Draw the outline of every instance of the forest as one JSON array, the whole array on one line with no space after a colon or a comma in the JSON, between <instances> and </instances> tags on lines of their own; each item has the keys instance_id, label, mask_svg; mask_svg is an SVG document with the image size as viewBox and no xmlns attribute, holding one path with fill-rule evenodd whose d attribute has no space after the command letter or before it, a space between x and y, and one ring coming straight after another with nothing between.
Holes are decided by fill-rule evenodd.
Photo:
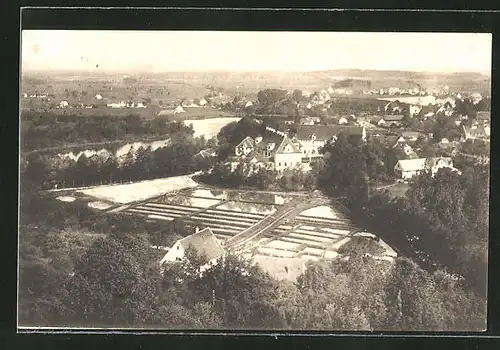
<instances>
[{"instance_id":1,"label":"forest","mask_svg":"<svg viewBox=\"0 0 500 350\"><path fill-rule=\"evenodd\" d=\"M27 155L22 161L21 168L27 179L45 189L53 188L57 184L59 188L68 187L74 187L135 181L146 180L187 174L209 166L208 160L194 156L208 145L204 138L193 137L194 132L191 126L187 126L180 122L173 122L166 125L163 136L169 140L169 145L155 149L140 147L135 151L131 149L123 157L113 154L103 157L96 155L88 157L84 154L80 155L76 161L70 158L60 159L35 153Z\"/></svg>"},{"instance_id":2,"label":"forest","mask_svg":"<svg viewBox=\"0 0 500 350\"><path fill-rule=\"evenodd\" d=\"M324 170L318 177L318 186L326 193L333 197L342 196L346 198L346 204L361 223L389 243L401 248L405 255L414 257L425 266L445 269L450 273L459 275L463 287L474 291L480 299L486 299L487 281L487 248L489 225L489 166L474 165L465 167L460 174L447 169L441 169L434 177L428 172L411 179L409 188L404 197L391 199L387 192L374 191L370 186L370 181L377 172L372 170L384 162L379 159L369 159L364 151L366 145L340 136L337 141L323 151L328 154Z\"/></svg>"},{"instance_id":3,"label":"forest","mask_svg":"<svg viewBox=\"0 0 500 350\"><path fill-rule=\"evenodd\" d=\"M110 115L81 116L74 114L63 114L47 111L24 110L21 114L20 132L21 150L25 152L56 147L64 148L65 147L89 143L127 141L158 139L169 133L169 125L163 117L157 117L150 119L144 118L137 114L119 115Z\"/></svg>"}]
</instances>

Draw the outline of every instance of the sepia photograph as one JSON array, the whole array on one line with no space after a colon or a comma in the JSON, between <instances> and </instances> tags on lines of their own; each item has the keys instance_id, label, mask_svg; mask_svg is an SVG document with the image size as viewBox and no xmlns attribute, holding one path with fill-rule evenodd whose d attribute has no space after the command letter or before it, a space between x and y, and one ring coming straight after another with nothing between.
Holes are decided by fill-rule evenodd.
<instances>
[{"instance_id":1,"label":"sepia photograph","mask_svg":"<svg viewBox=\"0 0 500 350\"><path fill-rule=\"evenodd\" d=\"M487 330L492 44L491 33L287 31L37 30L21 30L19 113L18 329L137 329L194 332L209 330L291 331L476 332Z\"/></svg>"}]
</instances>

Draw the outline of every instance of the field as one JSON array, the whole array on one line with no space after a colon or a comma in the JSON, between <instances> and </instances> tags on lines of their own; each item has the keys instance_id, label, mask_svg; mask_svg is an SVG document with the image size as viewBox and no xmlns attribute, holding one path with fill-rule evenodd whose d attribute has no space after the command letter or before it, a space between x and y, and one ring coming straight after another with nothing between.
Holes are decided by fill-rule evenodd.
<instances>
[{"instance_id":1,"label":"field","mask_svg":"<svg viewBox=\"0 0 500 350\"><path fill-rule=\"evenodd\" d=\"M118 116L138 115L143 118L148 119L154 118L159 113L160 109L156 107L138 108L121 108L99 107L97 108L51 108L50 112L56 115L74 115L83 117L96 116ZM30 107L22 100L27 100L23 98L21 101L21 110L42 111L46 109L41 102L34 103L34 107Z\"/></svg>"},{"instance_id":2,"label":"field","mask_svg":"<svg viewBox=\"0 0 500 350\"><path fill-rule=\"evenodd\" d=\"M189 187L195 187L199 184L192 180L190 176L179 176L169 178L144 181L129 184L117 185L101 186L84 190L79 193L89 196L114 203L125 204L145 200L154 197L179 189Z\"/></svg>"},{"instance_id":3,"label":"field","mask_svg":"<svg viewBox=\"0 0 500 350\"><path fill-rule=\"evenodd\" d=\"M184 99L194 99L203 97L215 92L223 92L231 96L240 95L255 99L258 91L266 88L295 89L314 91L325 89L347 79L354 79L369 81L372 89L396 87L409 88L420 86L430 89L447 85L451 91L472 92L476 91L486 96L491 95L491 78L485 75L470 73L453 74L416 72L356 70L345 70L316 71L308 72L243 72L239 73L233 72L175 72L151 74L138 74L128 78L121 74L107 74L95 75L58 72L45 73L35 72L22 72L21 93L33 94L35 91L52 96L52 102L58 103L62 100L72 100L88 103L96 102L92 99L97 93L102 95L102 102L117 102L123 100L145 101L150 99L150 104L162 108L174 106ZM29 98L22 104L29 107Z\"/></svg>"},{"instance_id":4,"label":"field","mask_svg":"<svg viewBox=\"0 0 500 350\"><path fill-rule=\"evenodd\" d=\"M218 118L199 120L184 120L185 125L192 125L194 130L194 136L197 137L203 136L207 139L217 136L222 127L232 122L237 122L242 118L230 117L226 117L224 118Z\"/></svg>"},{"instance_id":5,"label":"field","mask_svg":"<svg viewBox=\"0 0 500 350\"><path fill-rule=\"evenodd\" d=\"M188 176L140 182L129 184L93 187L71 193L69 190L59 194L59 200L68 201L76 197L82 197L89 202L88 206L100 211L112 208L111 212L120 211L139 220L167 223L179 218L188 225L199 225L210 228L223 245L226 241L258 223L268 216L278 211L294 197L298 200L303 197L297 194L207 188L199 185ZM342 212L338 208L322 205L295 214L252 239L243 250L242 255L248 255L266 271L277 278L294 281L301 272L306 260L330 260L349 255L354 250L371 253L376 249L375 257L391 261L395 255L394 251L374 235L358 227ZM347 250L342 248L346 243L350 244ZM117 207L113 203L122 205Z\"/></svg>"}]
</instances>

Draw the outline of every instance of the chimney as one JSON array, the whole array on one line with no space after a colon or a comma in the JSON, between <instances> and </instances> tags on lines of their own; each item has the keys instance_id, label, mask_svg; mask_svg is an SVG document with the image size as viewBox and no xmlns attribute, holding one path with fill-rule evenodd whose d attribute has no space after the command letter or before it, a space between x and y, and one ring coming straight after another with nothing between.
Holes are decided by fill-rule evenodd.
<instances>
[{"instance_id":1,"label":"chimney","mask_svg":"<svg viewBox=\"0 0 500 350\"><path fill-rule=\"evenodd\" d=\"M200 227L196 226L195 231L195 233L198 233L199 232L199 228Z\"/></svg>"}]
</instances>

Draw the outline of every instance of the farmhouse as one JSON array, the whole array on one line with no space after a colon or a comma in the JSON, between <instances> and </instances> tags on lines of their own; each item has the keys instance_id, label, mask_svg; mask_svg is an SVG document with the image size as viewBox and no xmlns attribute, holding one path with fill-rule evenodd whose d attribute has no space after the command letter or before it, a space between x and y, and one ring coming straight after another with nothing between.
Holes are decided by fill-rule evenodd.
<instances>
[{"instance_id":1,"label":"farmhouse","mask_svg":"<svg viewBox=\"0 0 500 350\"><path fill-rule=\"evenodd\" d=\"M62 101L59 103L59 107L61 108L65 108L69 106L69 103L66 101Z\"/></svg>"},{"instance_id":2,"label":"farmhouse","mask_svg":"<svg viewBox=\"0 0 500 350\"><path fill-rule=\"evenodd\" d=\"M207 257L208 263L199 268L203 271L215 263L217 259L225 254L225 250L215 236L210 228L206 228L191 235L178 240L169 250L161 260L160 265L170 262L181 261L186 257L186 251L191 248L195 250L197 254Z\"/></svg>"},{"instance_id":3,"label":"farmhouse","mask_svg":"<svg viewBox=\"0 0 500 350\"><path fill-rule=\"evenodd\" d=\"M404 179L408 179L425 171L431 171L432 177L437 173L439 169L444 168L449 168L455 171L459 171L453 167L453 163L451 157L435 157L433 158L429 158L407 159L398 161L394 168L395 173L399 178Z\"/></svg>"},{"instance_id":4,"label":"farmhouse","mask_svg":"<svg viewBox=\"0 0 500 350\"><path fill-rule=\"evenodd\" d=\"M404 117L403 115L387 115L385 116L376 123L380 126L389 127L397 127L402 125L402 121Z\"/></svg>"},{"instance_id":5,"label":"farmhouse","mask_svg":"<svg viewBox=\"0 0 500 350\"><path fill-rule=\"evenodd\" d=\"M475 126L469 127L463 126L464 136L464 141L471 139L472 140L480 139L481 140L485 140L489 139L491 130L489 126Z\"/></svg>"}]
</instances>

